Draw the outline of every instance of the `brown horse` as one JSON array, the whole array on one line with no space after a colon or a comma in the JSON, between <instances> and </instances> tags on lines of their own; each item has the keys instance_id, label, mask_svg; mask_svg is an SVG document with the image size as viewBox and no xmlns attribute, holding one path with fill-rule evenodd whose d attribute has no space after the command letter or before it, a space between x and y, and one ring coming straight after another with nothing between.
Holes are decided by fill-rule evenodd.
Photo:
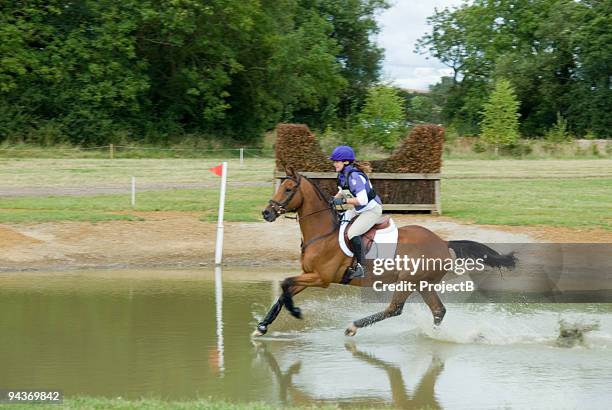
<instances>
[{"instance_id":1,"label":"brown horse","mask_svg":"<svg viewBox=\"0 0 612 410\"><path fill-rule=\"evenodd\" d=\"M301 275L286 278L281 284L282 294L259 324L253 335L260 336L266 333L270 324L275 320L283 306L296 318L301 318L301 310L294 305L293 297L307 287L327 287L332 283L360 286L370 286L381 277L374 277L371 273L365 278L346 281L347 268L352 265L352 257L345 256L338 243L338 234L339 224L337 212L330 203L330 199L320 190L318 186L306 177L288 168L287 176L262 213L265 220L271 223L284 212L297 212L302 236ZM445 241L428 229L415 225L399 227L398 238L398 249L410 249L409 254L439 259L459 257L484 258L484 263L490 266L501 267L514 267L515 259L512 254L502 255L485 245L471 241ZM407 290L394 291L390 304L385 310L355 321L346 329L345 334L351 336L356 335L357 329L400 314L405 302L412 292ZM447 272L439 268L414 272L396 271L386 273L386 282L406 281L417 284L424 280L431 284L437 284ZM432 290L418 291L433 314L434 324L439 325L443 320L446 310L437 293ZM450 249L454 251L452 256Z\"/></svg>"}]
</instances>

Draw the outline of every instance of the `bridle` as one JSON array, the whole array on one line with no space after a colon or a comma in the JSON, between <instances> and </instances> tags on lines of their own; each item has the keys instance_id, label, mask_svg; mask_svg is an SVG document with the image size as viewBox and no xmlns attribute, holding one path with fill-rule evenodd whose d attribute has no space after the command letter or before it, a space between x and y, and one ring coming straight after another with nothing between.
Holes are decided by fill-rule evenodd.
<instances>
[{"instance_id":1,"label":"bridle","mask_svg":"<svg viewBox=\"0 0 612 410\"><path fill-rule=\"evenodd\" d=\"M294 212L298 209L287 209L287 206L299 190L303 176L299 174L297 178L289 176L287 176L287 179L294 181L295 185L287 197L281 202L270 199L269 204L276 214L277 217L287 212ZM331 235L337 230L339 222L338 220L338 216L330 202L329 206L299 217L292 218L284 216L291 219L302 220L312 215L327 211L331 211L334 222L330 231L324 234L311 239L305 243L302 240L301 248L302 254L308 246L315 242ZM313 184L318 195L323 198L323 195L318 187Z\"/></svg>"},{"instance_id":2,"label":"bridle","mask_svg":"<svg viewBox=\"0 0 612 410\"><path fill-rule=\"evenodd\" d=\"M269 200L269 204L276 214L277 217L287 212L294 212L295 210L291 210L286 208L293 198L297 193L299 189L302 179L301 174L298 178L287 176L287 179L291 180L295 182L295 184L293 188L285 200L281 202L276 201L272 199Z\"/></svg>"}]
</instances>

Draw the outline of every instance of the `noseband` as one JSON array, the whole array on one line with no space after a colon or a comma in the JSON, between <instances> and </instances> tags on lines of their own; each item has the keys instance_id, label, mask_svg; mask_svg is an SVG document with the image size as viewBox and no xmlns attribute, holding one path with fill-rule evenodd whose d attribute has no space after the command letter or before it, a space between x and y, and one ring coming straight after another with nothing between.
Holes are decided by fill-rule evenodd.
<instances>
[{"instance_id":1,"label":"noseband","mask_svg":"<svg viewBox=\"0 0 612 410\"><path fill-rule=\"evenodd\" d=\"M295 185L290 193L284 201L280 202L276 201L272 199L269 200L269 204L275 212L277 217L282 214L288 212L293 212L296 210L290 210L286 208L298 191L301 183L301 175L297 179L289 176L286 178L294 181L296 185Z\"/></svg>"}]
</instances>

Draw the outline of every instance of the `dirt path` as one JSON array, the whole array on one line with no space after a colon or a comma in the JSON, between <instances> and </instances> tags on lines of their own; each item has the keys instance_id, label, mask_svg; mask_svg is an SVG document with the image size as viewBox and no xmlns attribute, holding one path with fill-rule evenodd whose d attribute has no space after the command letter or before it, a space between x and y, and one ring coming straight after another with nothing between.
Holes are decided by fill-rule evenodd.
<instances>
[{"instance_id":1,"label":"dirt path","mask_svg":"<svg viewBox=\"0 0 612 410\"><path fill-rule=\"evenodd\" d=\"M199 214L184 212L149 212L136 214L143 217L144 221L115 221L93 224L86 222L43 223L37 224L0 224L0 270L6 271L21 270L51 270L55 269L149 267L159 266L186 267L211 264L214 258L214 245L216 233L216 224L198 221ZM282 218L274 223L225 223L224 263L228 265L294 266L299 259L300 232L296 221ZM612 242L612 232L597 229L581 230L562 228L514 227L486 226L463 223L444 217L437 217L397 215L393 217L399 225L416 224L428 227L446 239L470 239L482 242Z\"/></svg>"}]
</instances>

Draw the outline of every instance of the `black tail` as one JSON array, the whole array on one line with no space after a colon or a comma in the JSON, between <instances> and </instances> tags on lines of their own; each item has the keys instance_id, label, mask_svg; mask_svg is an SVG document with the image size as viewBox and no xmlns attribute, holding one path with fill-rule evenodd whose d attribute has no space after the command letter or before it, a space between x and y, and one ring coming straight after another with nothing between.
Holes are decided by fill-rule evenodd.
<instances>
[{"instance_id":1,"label":"black tail","mask_svg":"<svg viewBox=\"0 0 612 410\"><path fill-rule=\"evenodd\" d=\"M516 257L514 256L514 252L502 255L493 249L481 243L468 240L459 240L457 241L448 241L449 248L453 250L458 258L483 258L484 265L485 264L492 267L501 267L514 268L516 264Z\"/></svg>"}]
</instances>

